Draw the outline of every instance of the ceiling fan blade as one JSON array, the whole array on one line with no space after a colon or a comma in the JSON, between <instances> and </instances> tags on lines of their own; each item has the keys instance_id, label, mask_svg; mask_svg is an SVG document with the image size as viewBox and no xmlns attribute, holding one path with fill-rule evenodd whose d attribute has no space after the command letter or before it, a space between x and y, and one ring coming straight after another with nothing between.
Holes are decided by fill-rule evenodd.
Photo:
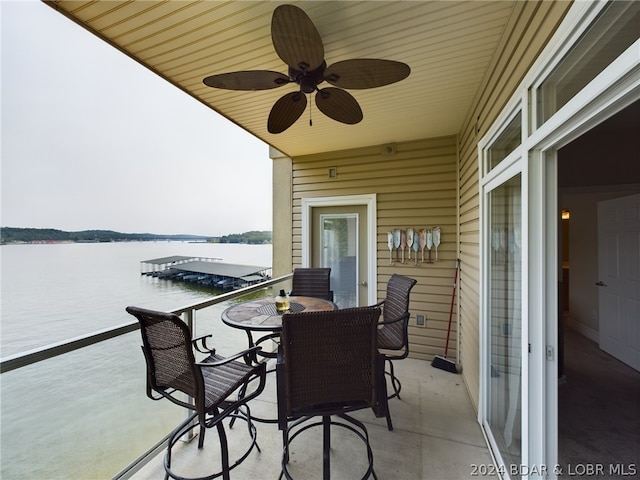
<instances>
[{"instance_id":1,"label":"ceiling fan blade","mask_svg":"<svg viewBox=\"0 0 640 480\"><path fill-rule=\"evenodd\" d=\"M347 124L355 124L360 122L363 118L363 113L356 99L350 93L338 88L329 87L318 91L315 98L318 109L327 116L337 121Z\"/></svg>"},{"instance_id":2,"label":"ceiling fan blade","mask_svg":"<svg viewBox=\"0 0 640 480\"><path fill-rule=\"evenodd\" d=\"M293 5L280 5L273 12L271 28L272 41L277 54L286 64L298 71L314 70L320 66L324 59L324 49L321 37L314 24L303 10Z\"/></svg>"},{"instance_id":3,"label":"ceiling fan blade","mask_svg":"<svg viewBox=\"0 0 640 480\"><path fill-rule=\"evenodd\" d=\"M409 76L411 70L407 64L395 61L378 59L352 59L338 62L332 65L325 70L325 80L331 84L342 88L351 89L362 89L373 88L391 84L402 80Z\"/></svg>"},{"instance_id":4,"label":"ceiling fan blade","mask_svg":"<svg viewBox=\"0 0 640 480\"><path fill-rule=\"evenodd\" d=\"M203 83L210 87L234 90L243 90L248 91L261 90L265 90L279 87L290 82L290 80L288 76L278 72L263 70L258 70L254 71L242 71L220 74L209 76L203 79Z\"/></svg>"},{"instance_id":5,"label":"ceiling fan blade","mask_svg":"<svg viewBox=\"0 0 640 480\"><path fill-rule=\"evenodd\" d=\"M290 127L301 116L305 109L307 104L306 95L299 91L295 91L287 94L280 98L273 106L269 115L268 122L268 132L274 134L281 133Z\"/></svg>"}]
</instances>

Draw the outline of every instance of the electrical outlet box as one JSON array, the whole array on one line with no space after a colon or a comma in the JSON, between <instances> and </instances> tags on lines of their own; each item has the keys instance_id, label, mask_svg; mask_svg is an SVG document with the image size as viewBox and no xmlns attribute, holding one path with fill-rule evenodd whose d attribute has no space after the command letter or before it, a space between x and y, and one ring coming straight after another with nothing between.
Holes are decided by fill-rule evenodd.
<instances>
[{"instance_id":1,"label":"electrical outlet box","mask_svg":"<svg viewBox=\"0 0 640 480\"><path fill-rule=\"evenodd\" d=\"M417 325L420 326L424 326L425 324L425 315L417 315L416 320Z\"/></svg>"}]
</instances>

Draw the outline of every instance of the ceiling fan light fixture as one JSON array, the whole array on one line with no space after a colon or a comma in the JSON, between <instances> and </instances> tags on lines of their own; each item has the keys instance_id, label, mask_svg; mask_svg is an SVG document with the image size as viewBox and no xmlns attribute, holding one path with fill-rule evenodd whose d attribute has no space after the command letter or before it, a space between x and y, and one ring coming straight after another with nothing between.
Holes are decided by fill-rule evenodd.
<instances>
[{"instance_id":1,"label":"ceiling fan light fixture","mask_svg":"<svg viewBox=\"0 0 640 480\"><path fill-rule=\"evenodd\" d=\"M307 94L311 93L315 90L317 85L315 79L307 75L303 75L300 79L299 83L300 85L301 91Z\"/></svg>"}]
</instances>

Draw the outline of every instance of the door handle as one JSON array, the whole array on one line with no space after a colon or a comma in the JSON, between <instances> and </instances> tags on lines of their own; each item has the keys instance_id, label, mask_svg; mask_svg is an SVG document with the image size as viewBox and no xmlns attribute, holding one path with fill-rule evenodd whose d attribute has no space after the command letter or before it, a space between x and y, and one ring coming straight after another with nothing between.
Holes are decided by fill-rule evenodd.
<instances>
[{"instance_id":1,"label":"door handle","mask_svg":"<svg viewBox=\"0 0 640 480\"><path fill-rule=\"evenodd\" d=\"M599 281L594 284L601 287L603 287L601 286L607 287L608 285L601 281Z\"/></svg>"},{"instance_id":2,"label":"door handle","mask_svg":"<svg viewBox=\"0 0 640 480\"><path fill-rule=\"evenodd\" d=\"M364 287L368 286L368 285L367 281L363 281L359 284Z\"/></svg>"}]
</instances>

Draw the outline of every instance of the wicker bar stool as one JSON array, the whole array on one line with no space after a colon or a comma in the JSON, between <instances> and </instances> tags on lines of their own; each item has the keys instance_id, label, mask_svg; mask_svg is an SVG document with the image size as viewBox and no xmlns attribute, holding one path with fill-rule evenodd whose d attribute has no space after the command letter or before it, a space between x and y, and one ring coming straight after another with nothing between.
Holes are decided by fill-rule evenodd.
<instances>
[{"instance_id":1,"label":"wicker bar stool","mask_svg":"<svg viewBox=\"0 0 640 480\"><path fill-rule=\"evenodd\" d=\"M279 427L283 433L282 476L291 479L288 467L292 441L307 429L318 426L323 426L323 476L325 480L330 478L330 430L332 426L344 428L356 434L366 445L368 467L361 478L376 477L373 468L373 454L365 425L346 413L371 407L377 417L385 417L387 402L386 383L384 379L384 359L377 351L377 324L380 314L380 308L366 307L339 310L330 312L316 312L285 314L277 366L278 408ZM321 416L320 422L312 420Z\"/></svg>"},{"instance_id":2,"label":"wicker bar stool","mask_svg":"<svg viewBox=\"0 0 640 480\"><path fill-rule=\"evenodd\" d=\"M385 358L389 365L389 371L385 373L390 377L394 393L390 395L389 399L396 397L400 398L401 383L395 374L393 360L405 359L409 355L408 324L410 316L409 309L409 298L411 290L417 282L416 280L402 275L393 274L387 284L386 299L375 305L383 308L382 312L383 318L378 333L378 349L382 350ZM393 429L390 412L387 410L387 422L389 431Z\"/></svg>"},{"instance_id":3,"label":"wicker bar stool","mask_svg":"<svg viewBox=\"0 0 640 480\"><path fill-rule=\"evenodd\" d=\"M229 472L243 461L255 447L259 450L256 440L257 432L253 424L247 403L263 391L266 377L266 363L254 364L250 360L261 347L255 347L224 359L206 344L210 335L192 340L190 329L176 314L154 311L131 306L126 308L127 312L136 317L140 324L143 343L142 347L147 365L147 396L155 401L165 398L194 412L170 434L164 464L166 475L179 480L186 479L171 470L171 449L181 437L195 427L200 426L198 448L203 448L206 429L216 427L219 435L222 461L221 471L197 479L208 480L221 476L226 480L230 478ZM229 465L229 454L224 426L222 422L225 418L242 419L247 423L250 440L250 445L233 465ZM196 362L194 348L203 359ZM193 399L193 403L184 400L182 393ZM243 362L235 361L242 358Z\"/></svg>"}]
</instances>

